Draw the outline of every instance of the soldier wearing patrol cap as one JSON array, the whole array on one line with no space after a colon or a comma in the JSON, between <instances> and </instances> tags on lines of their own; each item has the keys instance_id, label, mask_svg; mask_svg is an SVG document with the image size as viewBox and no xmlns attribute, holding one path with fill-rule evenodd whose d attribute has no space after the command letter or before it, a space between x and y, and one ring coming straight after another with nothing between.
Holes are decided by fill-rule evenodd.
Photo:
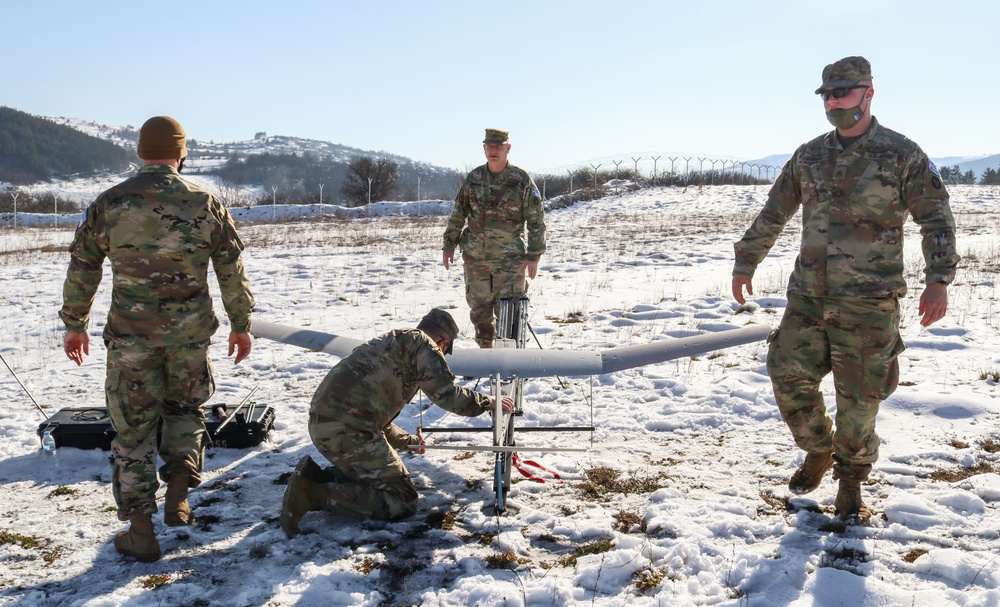
<instances>
[{"instance_id":1,"label":"soldier wearing patrol cap","mask_svg":"<svg viewBox=\"0 0 1000 607\"><path fill-rule=\"evenodd\" d=\"M454 262L454 250L461 247L470 318L475 328L477 344L482 348L492 347L496 334L496 317L499 298L510 298L515 301L526 294L525 272L530 279L536 278L539 259L546 249L544 214L541 197L537 187L528 173L508 162L507 158L511 147L507 130L487 129L482 145L488 162L469 173L460 189L444 235L443 262L446 269Z\"/></svg>"},{"instance_id":2,"label":"soldier wearing patrol cap","mask_svg":"<svg viewBox=\"0 0 1000 607\"><path fill-rule=\"evenodd\" d=\"M763 208L736 246L732 290L736 302L745 303L744 290L752 296L752 276L790 219L803 208L801 248L787 286L787 306L779 326L770 336L767 363L776 403L799 448L807 455L790 479L789 491L799 495L816 489L831 466L839 485L834 505L841 519L849 524L866 523L871 515L860 490L878 456L880 441L874 427L880 403L895 391L899 376L898 355L906 348L899 334L899 298L906 294L907 284L903 274L903 224L909 214L921 227L925 285L918 304L923 327L942 319L947 310L947 285L954 280L957 262L954 221L938 170L919 146L902 135L882 126L870 112L874 89L871 66L865 58L852 55L825 66L816 94L821 96L827 118L835 129L799 147L777 177ZM822 378L833 371L837 409L835 422L829 417L820 388Z\"/></svg>"},{"instance_id":3,"label":"soldier wearing patrol cap","mask_svg":"<svg viewBox=\"0 0 1000 607\"><path fill-rule=\"evenodd\" d=\"M493 397L455 385L455 378L444 357L459 334L458 326L447 311L435 308L425 315L416 328L392 330L356 348L330 371L314 394L310 410L309 431L314 445L334 467L323 470L306 454L290 478L284 495L280 519L282 528L290 538L297 534L299 522L306 512L316 510L380 519L397 519L416 513L418 492L396 450L407 449L422 453L423 437L419 425L416 435L410 434L392 422L419 389L439 407L463 416L477 416L494 409ZM513 411L513 401L505 397L503 404L505 411Z\"/></svg>"},{"instance_id":4,"label":"soldier wearing patrol cap","mask_svg":"<svg viewBox=\"0 0 1000 607\"><path fill-rule=\"evenodd\" d=\"M204 448L208 440L201 407L215 391L208 351L211 338L219 326L212 302L207 275L209 263L214 269L230 324L229 355L236 351L235 364L251 353L250 318L254 303L241 256L244 247L227 209L215 197L180 177L179 169L187 153L185 131L174 118L156 115L141 126L137 152L145 163L136 175L101 194L88 208L69 248L71 256L60 315L67 328L63 351L79 365L89 352L90 307L102 278L104 259L111 259L112 282L111 307L102 333L107 350L106 403L116 435L112 442L112 485L119 520L130 521L130 528L117 534L113 542L118 552L147 562L160 559L160 548L153 529L152 516L157 510L157 425L163 420L159 454L164 463L158 474L167 484L163 521L170 526L192 525L196 520L187 502L188 489L200 485Z\"/></svg>"}]
</instances>

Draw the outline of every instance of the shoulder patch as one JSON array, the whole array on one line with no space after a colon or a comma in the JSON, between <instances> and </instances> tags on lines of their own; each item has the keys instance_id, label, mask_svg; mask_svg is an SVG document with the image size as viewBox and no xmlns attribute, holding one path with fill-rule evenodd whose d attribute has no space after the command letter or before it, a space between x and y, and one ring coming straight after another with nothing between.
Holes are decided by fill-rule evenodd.
<instances>
[{"instance_id":1,"label":"shoulder patch","mask_svg":"<svg viewBox=\"0 0 1000 607\"><path fill-rule=\"evenodd\" d=\"M536 197L541 198L540 192L539 191L537 187L533 187L531 193Z\"/></svg>"},{"instance_id":2,"label":"shoulder patch","mask_svg":"<svg viewBox=\"0 0 1000 607\"><path fill-rule=\"evenodd\" d=\"M86 208L82 214L79 222L76 229L79 230L80 227L83 226L91 212L94 212L94 205L93 203Z\"/></svg>"},{"instance_id":3,"label":"shoulder patch","mask_svg":"<svg viewBox=\"0 0 1000 607\"><path fill-rule=\"evenodd\" d=\"M943 186L942 179L939 171L934 162L928 159L928 168L932 175L930 181L931 185L936 189L941 189Z\"/></svg>"}]
</instances>

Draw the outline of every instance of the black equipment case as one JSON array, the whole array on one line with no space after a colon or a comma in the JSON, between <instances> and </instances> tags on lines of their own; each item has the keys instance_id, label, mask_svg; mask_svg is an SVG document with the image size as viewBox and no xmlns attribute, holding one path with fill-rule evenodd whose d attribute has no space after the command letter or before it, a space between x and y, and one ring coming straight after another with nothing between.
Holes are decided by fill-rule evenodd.
<instances>
[{"instance_id":1,"label":"black equipment case","mask_svg":"<svg viewBox=\"0 0 1000 607\"><path fill-rule=\"evenodd\" d=\"M63 408L38 426L37 434L40 438L47 429L55 439L57 447L73 447L83 449L97 449L110 450L111 442L115 435L106 408ZM275 414L273 407L249 403L237 412L234 419L225 425L220 433L218 430L228 416L226 404L211 405L210 411L206 411L206 427L212 440L212 446L226 448L247 448L257 445L266 440L268 432L273 429Z\"/></svg>"},{"instance_id":2,"label":"black equipment case","mask_svg":"<svg viewBox=\"0 0 1000 607\"><path fill-rule=\"evenodd\" d=\"M235 413L235 418L224 426L221 431L218 430L227 417L227 408L225 404L211 405L211 411L206 416L206 427L215 447L243 449L255 446L266 440L268 433L274 428L275 412L271 406L259 406L254 403L250 402Z\"/></svg>"},{"instance_id":3,"label":"black equipment case","mask_svg":"<svg viewBox=\"0 0 1000 607\"><path fill-rule=\"evenodd\" d=\"M109 417L105 408L65 408L52 415L38 426L38 434L40 438L47 429L55 439L57 447L74 447L82 449L90 449L99 448L105 450L110 450L110 445L115 434Z\"/></svg>"}]
</instances>

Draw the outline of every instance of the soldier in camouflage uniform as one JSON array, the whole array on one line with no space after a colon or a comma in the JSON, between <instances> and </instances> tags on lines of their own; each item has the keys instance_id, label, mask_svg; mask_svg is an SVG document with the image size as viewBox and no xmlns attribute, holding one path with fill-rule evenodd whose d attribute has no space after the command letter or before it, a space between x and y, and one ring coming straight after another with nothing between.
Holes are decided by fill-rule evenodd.
<instances>
[{"instance_id":1,"label":"soldier in camouflage uniform","mask_svg":"<svg viewBox=\"0 0 1000 607\"><path fill-rule=\"evenodd\" d=\"M201 406L215 392L208 352L210 339L220 325L213 308L207 277L210 262L215 271L230 324L229 352L238 364L251 351L250 317L254 302L241 258L243 247L227 209L210 194L178 176L187 153L185 132L174 119L157 115L141 127L137 153L145 162L137 175L104 192L88 208L70 247L71 259L64 286L64 300L60 315L67 328L63 346L68 357L79 365L89 350L88 328L92 303L102 278L104 259L112 261L112 302L102 335L107 349L106 404L117 435L112 442L112 485L119 519L132 523L113 540L118 552L151 562L161 557L151 518L156 509L155 494L159 486L156 468L158 422L163 421L159 455L163 462L158 474L168 485L163 517L167 526L192 525L195 519L187 502L188 489L198 486L207 436Z\"/></svg>"},{"instance_id":2,"label":"soldier in camouflage uniform","mask_svg":"<svg viewBox=\"0 0 1000 607\"><path fill-rule=\"evenodd\" d=\"M433 402L448 411L465 416L477 416L493 409L494 398L454 385L455 378L444 359L458 334L458 328L450 314L442 309L432 309L414 329L397 329L375 338L355 349L329 372L314 395L310 411L309 430L314 445L335 467L323 471L308 455L301 459L287 486L282 505L281 526L290 538L297 534L299 521L306 512L320 509L336 513L392 520L416 513L418 493L396 450L407 449L422 453L423 438L419 428L415 436L391 423L419 389ZM513 411L513 401L505 399L503 405L506 411Z\"/></svg>"},{"instance_id":3,"label":"soldier in camouflage uniform","mask_svg":"<svg viewBox=\"0 0 1000 607\"><path fill-rule=\"evenodd\" d=\"M499 299L508 297L515 301L526 294L525 271L532 280L536 277L538 262L546 247L544 213L540 194L537 187L527 172L510 164L507 159L510 148L507 131L488 128L483 142L487 163L469 173L460 189L444 235L443 262L446 269L453 263L455 247L461 247L463 257L467 299L478 345L482 348L491 348L496 335L496 318Z\"/></svg>"},{"instance_id":4,"label":"soldier in camouflage uniform","mask_svg":"<svg viewBox=\"0 0 1000 607\"><path fill-rule=\"evenodd\" d=\"M897 356L905 347L899 333L899 300L908 290L903 274L903 225L908 214L921 226L925 284L919 306L922 326L930 326L947 312L947 285L954 279L957 263L955 228L947 194L936 167L913 141L880 125L870 111L874 92L870 64L863 57L847 57L825 67L821 86L815 92L823 97L827 118L837 129L801 146L783 168L770 191L765 206L736 246L732 290L737 302L744 303L743 289L753 295L751 277L790 219L803 208L801 249L788 283L788 304L778 329L771 335L767 365L778 407L798 447L808 453L789 483L790 492L802 494L815 490L831 465L840 484L835 505L842 520L849 523L866 523L871 514L859 491L877 458L880 441L874 427L879 406L897 387L899 371ZM829 417L820 388L821 379L832 370L836 395L836 424Z\"/></svg>"}]
</instances>

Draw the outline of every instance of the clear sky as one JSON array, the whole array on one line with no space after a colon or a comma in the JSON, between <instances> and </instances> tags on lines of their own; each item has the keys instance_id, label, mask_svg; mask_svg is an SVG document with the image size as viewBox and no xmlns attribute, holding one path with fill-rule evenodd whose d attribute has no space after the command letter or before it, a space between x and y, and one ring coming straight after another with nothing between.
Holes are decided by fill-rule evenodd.
<instances>
[{"instance_id":1,"label":"clear sky","mask_svg":"<svg viewBox=\"0 0 1000 607\"><path fill-rule=\"evenodd\" d=\"M996 34L1000 5L994 0L942 3L923 0L667 1L375 1L175 0L171 2L30 0L4 0L0 8L4 25L0 40L0 104L36 115L73 117L138 127L149 116L166 113L178 119L193 139L221 141L251 139L256 132L319 139L465 170L482 163L483 128L498 127L511 131L511 162L535 172L610 156L656 152L756 158L793 151L799 144L830 128L815 94L823 66L843 56L860 54L872 61L876 90L873 109L882 124L908 135L934 157L1000 154L1000 54Z\"/></svg>"}]
</instances>

